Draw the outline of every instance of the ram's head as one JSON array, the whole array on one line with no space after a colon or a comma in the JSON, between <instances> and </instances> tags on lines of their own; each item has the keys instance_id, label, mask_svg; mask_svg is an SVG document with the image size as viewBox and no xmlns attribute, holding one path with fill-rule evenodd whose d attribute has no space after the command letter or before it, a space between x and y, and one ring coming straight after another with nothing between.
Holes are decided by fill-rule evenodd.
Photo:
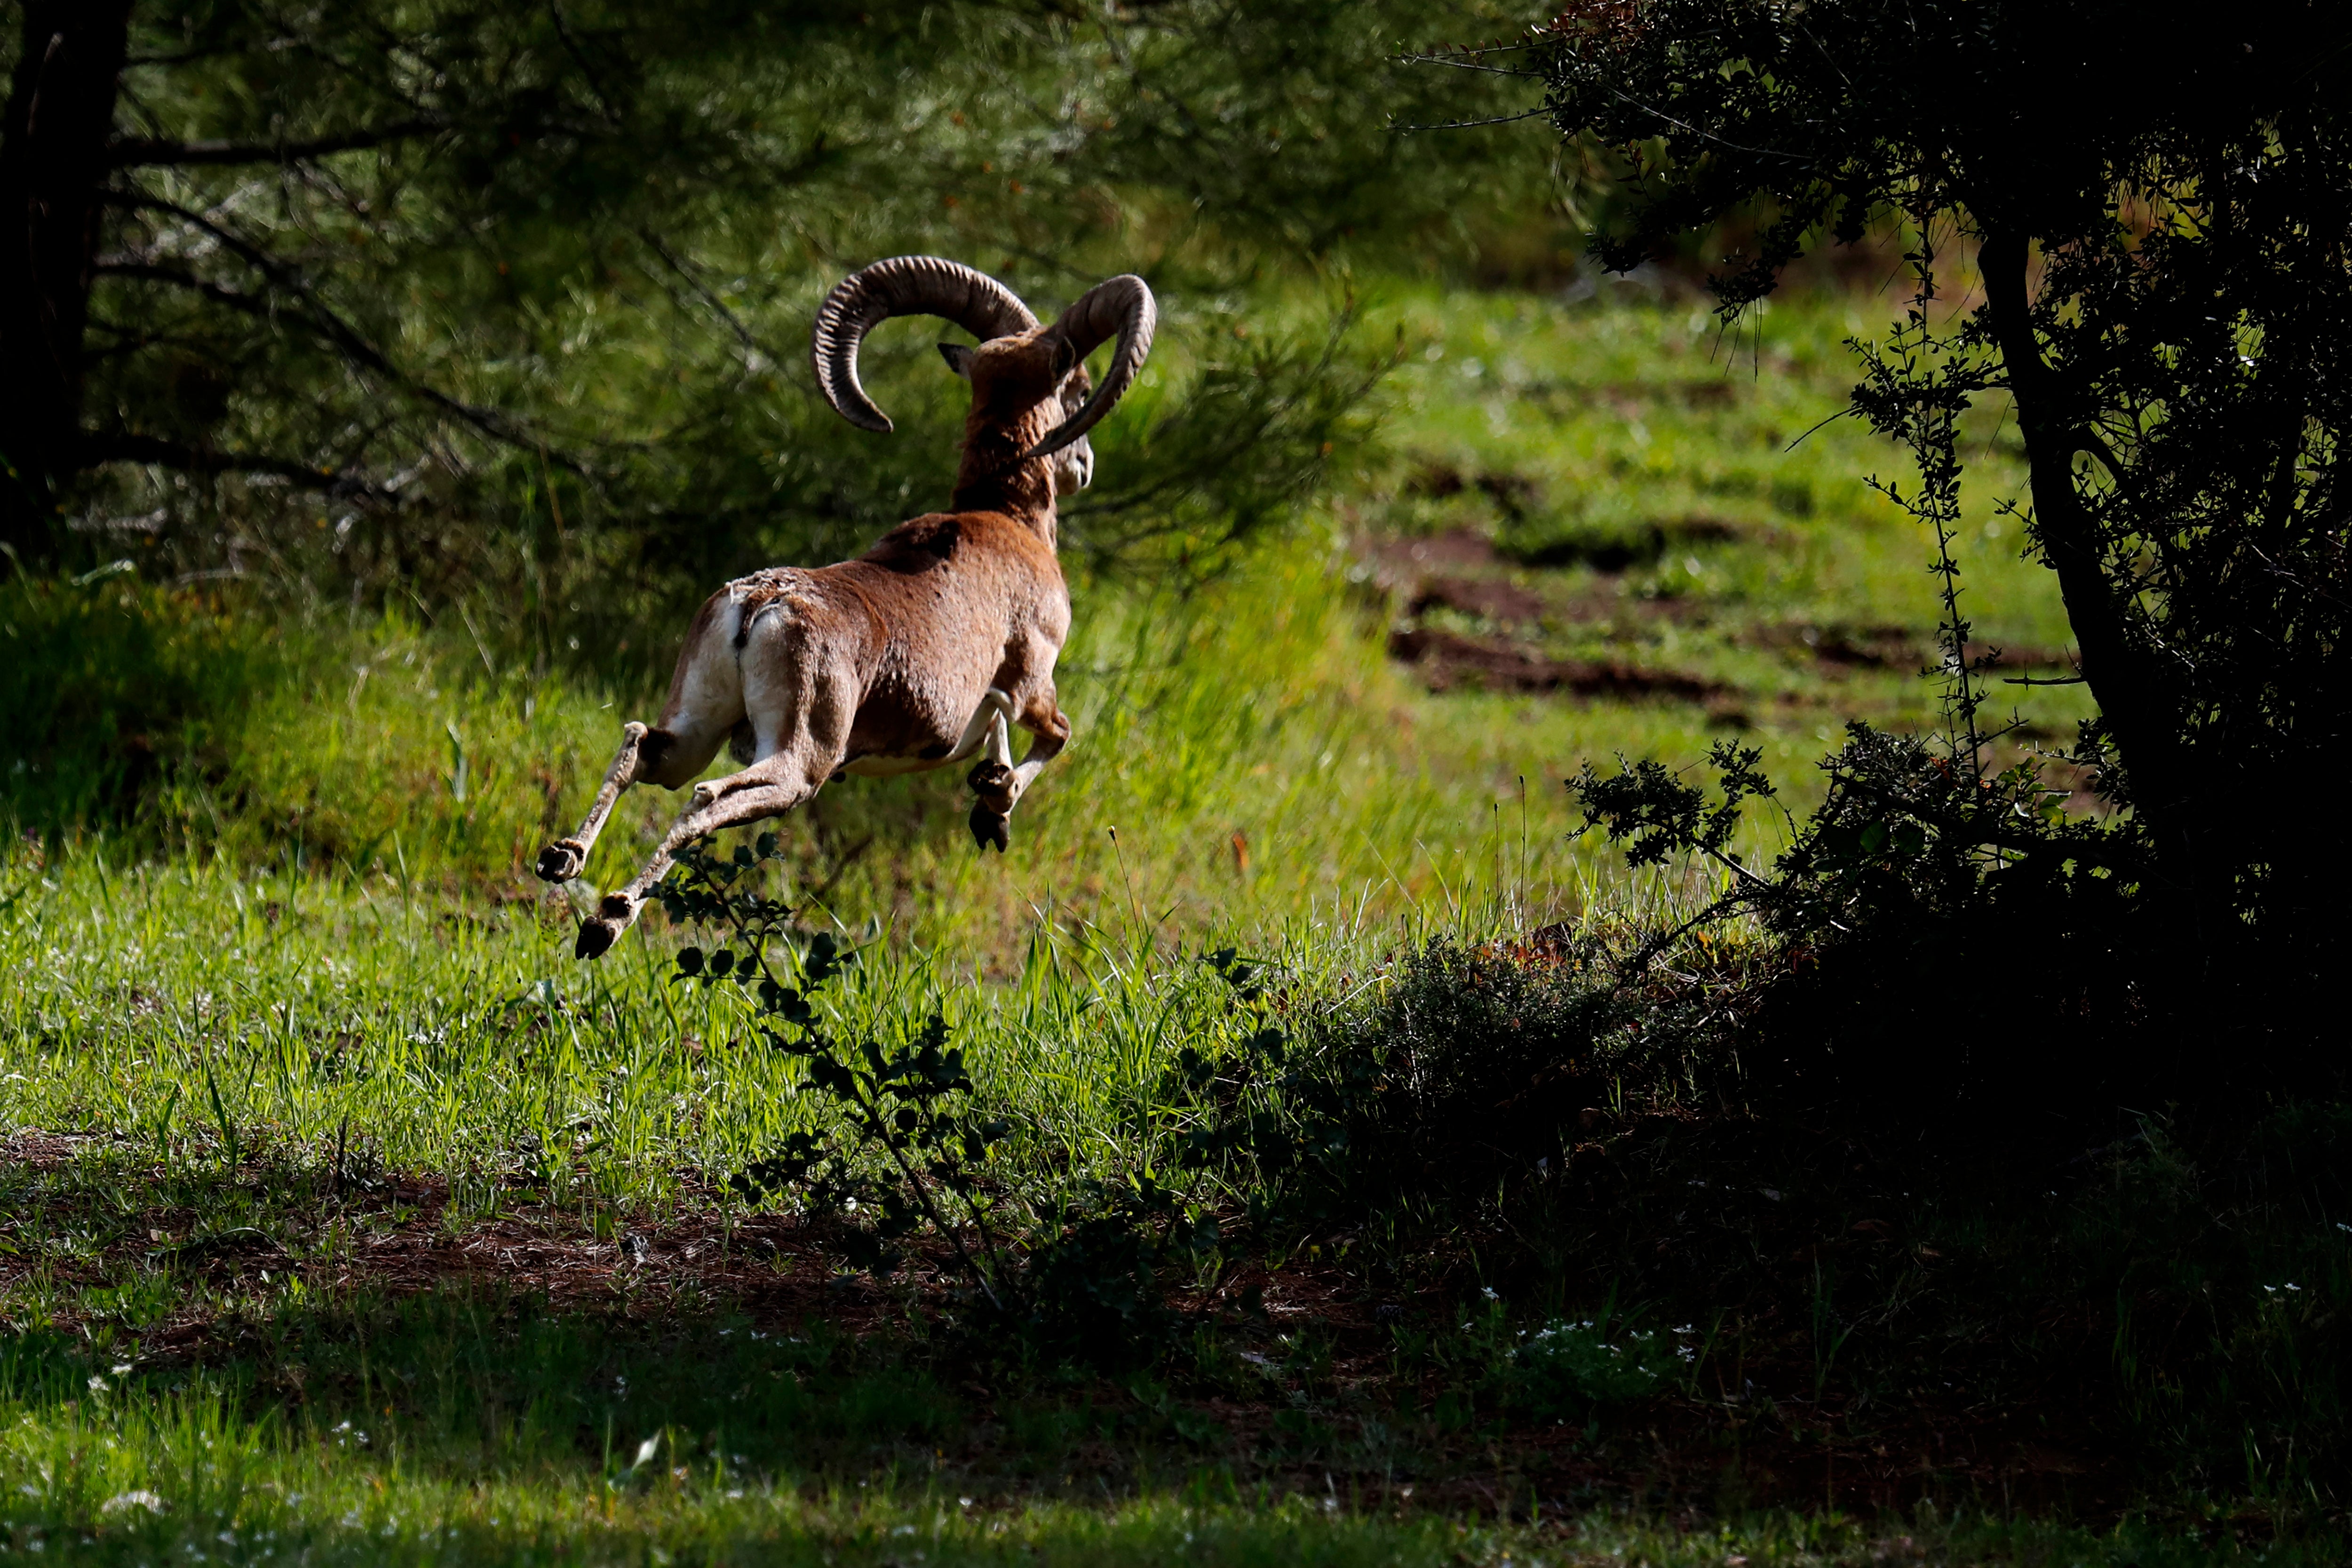
<instances>
[{"instance_id":1,"label":"ram's head","mask_svg":"<svg viewBox=\"0 0 2352 1568\"><path fill-rule=\"evenodd\" d=\"M905 257L872 264L838 285L821 307L815 331L814 359L820 388L835 410L860 427L887 433L892 424L866 394L857 378L857 353L866 331L893 316L928 313L970 331L979 343L940 345L948 365L972 385L974 423L1004 431L1046 426L1018 459L1052 458L1055 493L1066 496L1091 482L1094 458L1087 434L1132 385L1150 351L1156 325L1156 306L1148 286L1131 274L1111 279L1086 292L1051 324L1044 326L1008 287L970 267L936 258ZM1116 337L1117 348L1098 386L1082 363L1094 349ZM1037 422L1034 414L1050 405L1054 417Z\"/></svg>"}]
</instances>

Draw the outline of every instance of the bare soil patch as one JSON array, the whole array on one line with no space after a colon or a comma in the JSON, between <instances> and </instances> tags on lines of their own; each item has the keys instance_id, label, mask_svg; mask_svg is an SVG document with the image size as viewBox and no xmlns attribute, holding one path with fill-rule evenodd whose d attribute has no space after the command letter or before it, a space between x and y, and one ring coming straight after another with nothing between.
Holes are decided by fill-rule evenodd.
<instances>
[{"instance_id":1,"label":"bare soil patch","mask_svg":"<svg viewBox=\"0 0 2352 1568\"><path fill-rule=\"evenodd\" d=\"M1507 624L1526 624L1542 620L1549 605L1543 596L1531 589L1505 580L1490 578L1429 577L1419 584L1405 605L1406 616L1418 616L1438 607Z\"/></svg>"},{"instance_id":2,"label":"bare soil patch","mask_svg":"<svg viewBox=\"0 0 2352 1568\"><path fill-rule=\"evenodd\" d=\"M1368 552L1375 564L1393 582L1415 582L1423 572L1433 570L1454 570L1496 565L1500 561L1492 541L1469 530L1454 530L1433 535L1388 539L1372 545Z\"/></svg>"},{"instance_id":3,"label":"bare soil patch","mask_svg":"<svg viewBox=\"0 0 2352 1568\"><path fill-rule=\"evenodd\" d=\"M1431 692L1443 692L1465 687L1501 691L1564 692L1579 697L1631 700L1655 698L1697 702L1731 694L1728 688L1684 672L1649 669L1625 663L1549 658L1520 646L1438 629L1410 628L1392 631L1388 643L1390 656L1417 668Z\"/></svg>"},{"instance_id":4,"label":"bare soil patch","mask_svg":"<svg viewBox=\"0 0 2352 1568\"><path fill-rule=\"evenodd\" d=\"M1749 636L1754 646L1790 651L1801 650L1828 668L1916 670L1934 666L1941 657L1937 646L1913 627L1885 625L1846 626L1780 625L1756 628ZM2080 658L2074 650L1972 640L1965 646L1965 656L1972 662L1998 658L1998 670L2073 670Z\"/></svg>"}]
</instances>

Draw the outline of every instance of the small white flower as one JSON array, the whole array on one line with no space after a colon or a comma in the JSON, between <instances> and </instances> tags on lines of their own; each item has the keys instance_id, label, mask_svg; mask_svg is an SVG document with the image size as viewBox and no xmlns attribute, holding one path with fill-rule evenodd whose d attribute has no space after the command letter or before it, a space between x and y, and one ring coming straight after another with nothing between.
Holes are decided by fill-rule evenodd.
<instances>
[{"instance_id":1,"label":"small white flower","mask_svg":"<svg viewBox=\"0 0 2352 1568\"><path fill-rule=\"evenodd\" d=\"M161 1497L150 1490L140 1489L125 1492L110 1499L100 1505L100 1512L109 1516L126 1512L134 1508L143 1508L152 1514L160 1514L165 1511L166 1504Z\"/></svg>"}]
</instances>

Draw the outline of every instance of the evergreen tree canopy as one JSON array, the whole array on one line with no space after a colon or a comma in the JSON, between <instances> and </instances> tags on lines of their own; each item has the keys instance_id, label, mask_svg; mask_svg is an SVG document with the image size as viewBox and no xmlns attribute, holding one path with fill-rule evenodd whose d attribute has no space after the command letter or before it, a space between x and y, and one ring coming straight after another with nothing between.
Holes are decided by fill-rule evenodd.
<instances>
[{"instance_id":1,"label":"evergreen tree canopy","mask_svg":"<svg viewBox=\"0 0 2352 1568\"><path fill-rule=\"evenodd\" d=\"M1046 314L1108 272L1142 271L1170 305L1165 372L1121 410L1101 489L1071 510L1071 540L1100 556L1150 540L1198 551L1276 515L1341 442L1377 362L1330 332L1286 338L1234 316L1231 287L1271 269L1343 300L1346 257L1453 228L1492 143L1402 140L1386 126L1396 100L1450 88L1384 63L1411 8L1328 0L1197 0L1108 10L1039 4L758 5L737 0L360 0L321 7L250 0L31 0L0 61L12 83L0 136L0 205L24 231L0 248L0 539L26 561L144 546L181 570L253 564L459 582L485 571L631 579L675 595L756 561L842 551L944 494L957 405L925 338L887 333L876 373L907 377L905 433L882 443L833 421L811 394L805 340L814 302L844 273L883 254L938 251L1002 275Z\"/></svg>"}]
</instances>

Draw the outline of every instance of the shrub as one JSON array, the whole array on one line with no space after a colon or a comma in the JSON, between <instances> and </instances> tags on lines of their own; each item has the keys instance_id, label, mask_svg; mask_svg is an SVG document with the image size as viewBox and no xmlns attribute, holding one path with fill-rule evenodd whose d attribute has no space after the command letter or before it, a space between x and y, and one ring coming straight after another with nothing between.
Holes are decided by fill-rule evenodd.
<instances>
[{"instance_id":1,"label":"shrub","mask_svg":"<svg viewBox=\"0 0 2352 1568\"><path fill-rule=\"evenodd\" d=\"M1209 956L1260 1026L1236 1029L1237 1046L1213 1058L1187 1047L1160 1098L1194 1118L1183 1158L1200 1166L1240 1152L1254 1219L1283 1229L1348 1224L1401 1204L1456 1216L1509 1200L1514 1190L1563 1170L1583 1123L1604 1108L1660 1104L1725 1086L1735 1058L1721 1045L1727 999L1740 984L1737 964L1720 963L1662 984L1627 983L1617 952L1552 927L1524 944L1468 947L1444 938L1408 952L1369 1009L1308 1018L1293 1032L1265 997L1255 969L1227 951Z\"/></svg>"},{"instance_id":2,"label":"shrub","mask_svg":"<svg viewBox=\"0 0 2352 1568\"><path fill-rule=\"evenodd\" d=\"M1829 794L1768 870L1747 866L1728 847L1743 805L1773 791L1754 767L1758 753L1726 743L1716 747L1717 796L1649 762L1605 776L1591 765L1568 784L1588 816L1639 866L1690 856L1713 859L1730 873L1728 888L1688 925L1751 916L1769 941L1756 984L1734 1013L1750 1093L1793 1093L1811 1104L1840 1100L1928 1121L2025 1094L2041 1105L2086 1106L2164 1079L2142 1026L2139 864L2134 841L2095 824L2065 818L2032 764L1985 777L1927 738L1885 733L1856 721L1841 749L1823 761ZM1966 1005L1984 984L1997 984L2005 1011L2034 1020L2032 1029L1986 1027ZM1633 974L1679 931L1659 931L1627 961Z\"/></svg>"}]
</instances>

